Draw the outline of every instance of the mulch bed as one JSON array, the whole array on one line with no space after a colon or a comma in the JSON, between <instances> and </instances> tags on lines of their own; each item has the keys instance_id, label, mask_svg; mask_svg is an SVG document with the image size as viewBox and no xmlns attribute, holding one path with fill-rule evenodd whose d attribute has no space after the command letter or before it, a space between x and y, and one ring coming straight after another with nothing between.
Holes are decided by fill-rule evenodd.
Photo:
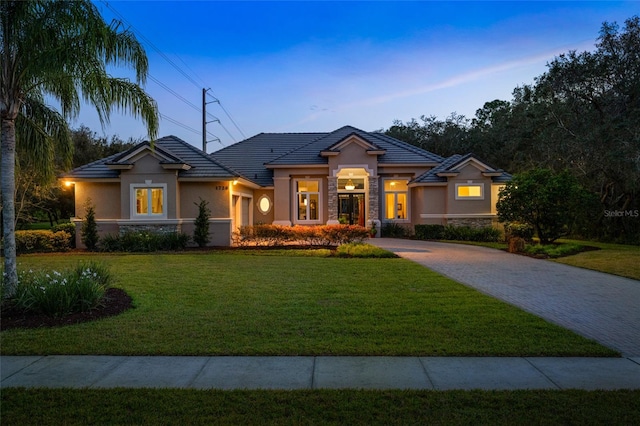
<instances>
[{"instance_id":1,"label":"mulch bed","mask_svg":"<svg viewBox=\"0 0 640 426\"><path fill-rule=\"evenodd\" d=\"M87 312L82 312L70 314L59 318L30 312L26 313L10 305L3 305L0 314L0 330L6 330L16 328L28 328L51 327L70 325L86 322L117 315L133 307L132 299L124 290L116 288L108 288L101 302L99 307Z\"/></svg>"}]
</instances>

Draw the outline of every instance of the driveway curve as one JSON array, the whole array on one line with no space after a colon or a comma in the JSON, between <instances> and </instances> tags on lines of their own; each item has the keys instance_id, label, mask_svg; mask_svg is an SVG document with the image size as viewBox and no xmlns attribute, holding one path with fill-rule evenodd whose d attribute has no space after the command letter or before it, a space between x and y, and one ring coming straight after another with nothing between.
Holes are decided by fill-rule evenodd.
<instances>
[{"instance_id":1,"label":"driveway curve","mask_svg":"<svg viewBox=\"0 0 640 426\"><path fill-rule=\"evenodd\" d=\"M538 259L512 254L499 250L468 245L411 240L382 238L368 240L373 244L429 268L453 279L573 331L620 352L626 357L640 357L640 281Z\"/></svg>"}]
</instances>

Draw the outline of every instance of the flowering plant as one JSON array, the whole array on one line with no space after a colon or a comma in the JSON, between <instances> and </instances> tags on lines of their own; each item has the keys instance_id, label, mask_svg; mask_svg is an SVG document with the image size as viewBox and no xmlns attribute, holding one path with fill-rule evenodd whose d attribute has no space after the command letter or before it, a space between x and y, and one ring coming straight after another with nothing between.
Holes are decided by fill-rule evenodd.
<instances>
[{"instance_id":1,"label":"flowering plant","mask_svg":"<svg viewBox=\"0 0 640 426\"><path fill-rule=\"evenodd\" d=\"M112 279L107 268L103 265L93 262L88 264L81 264L72 269L60 271L35 271L31 270L19 272L17 291L12 301L16 307L25 311L39 312L51 316L62 316L75 312L84 312L97 307L111 283Z\"/></svg>"}]
</instances>

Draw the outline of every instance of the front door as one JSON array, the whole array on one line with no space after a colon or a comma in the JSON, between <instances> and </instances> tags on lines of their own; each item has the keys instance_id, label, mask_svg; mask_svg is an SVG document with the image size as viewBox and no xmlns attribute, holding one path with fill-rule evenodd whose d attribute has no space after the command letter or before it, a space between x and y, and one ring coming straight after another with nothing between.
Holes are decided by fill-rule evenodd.
<instances>
[{"instance_id":1,"label":"front door","mask_svg":"<svg viewBox=\"0 0 640 426\"><path fill-rule=\"evenodd\" d=\"M350 193L348 194L339 194L339 208L338 217L341 224L357 225L364 226L366 220L364 211L365 205L363 193Z\"/></svg>"}]
</instances>

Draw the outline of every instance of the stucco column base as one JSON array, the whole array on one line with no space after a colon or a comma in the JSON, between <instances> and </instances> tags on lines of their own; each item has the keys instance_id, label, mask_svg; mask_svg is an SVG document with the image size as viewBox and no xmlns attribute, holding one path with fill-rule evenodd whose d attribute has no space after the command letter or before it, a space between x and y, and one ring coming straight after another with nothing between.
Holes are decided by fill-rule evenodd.
<instances>
[{"instance_id":1,"label":"stucco column base","mask_svg":"<svg viewBox=\"0 0 640 426\"><path fill-rule=\"evenodd\" d=\"M326 222L326 225L338 225L341 223L337 220L331 219Z\"/></svg>"}]
</instances>

